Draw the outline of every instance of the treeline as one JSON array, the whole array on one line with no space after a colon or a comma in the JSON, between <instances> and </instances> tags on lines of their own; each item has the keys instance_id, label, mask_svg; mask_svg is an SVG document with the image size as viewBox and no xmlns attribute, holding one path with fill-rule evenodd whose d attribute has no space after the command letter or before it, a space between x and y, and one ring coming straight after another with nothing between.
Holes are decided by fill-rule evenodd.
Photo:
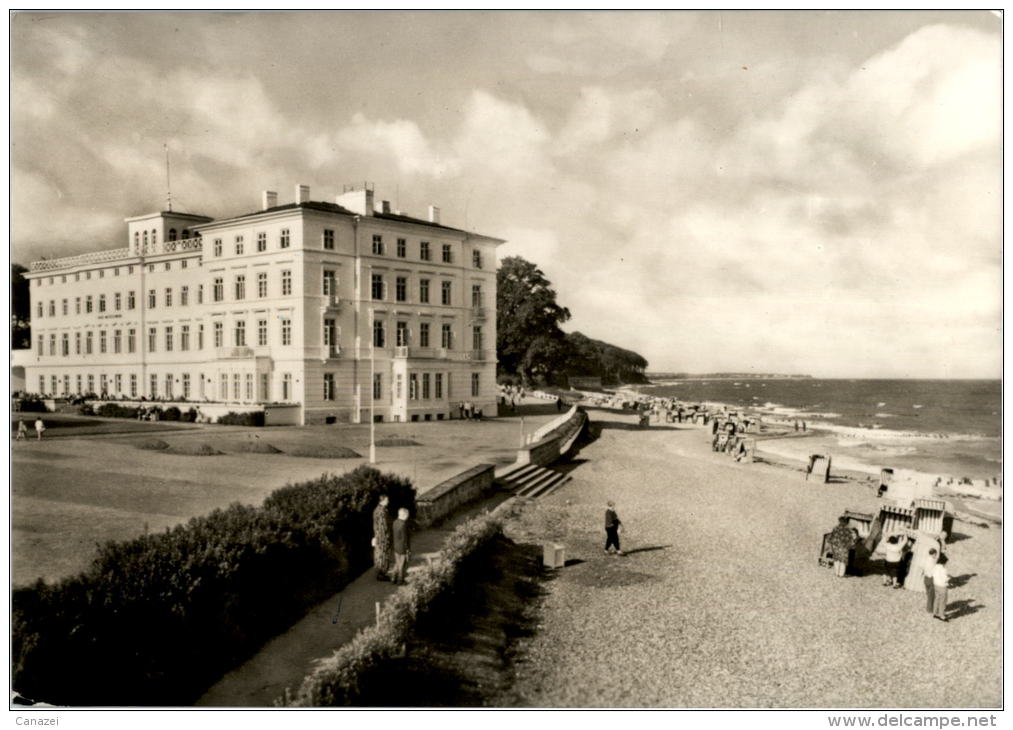
<instances>
[{"instance_id":1,"label":"treeline","mask_svg":"<svg viewBox=\"0 0 1013 730\"><path fill-rule=\"evenodd\" d=\"M550 384L565 385L568 377L600 377L604 384L647 382L644 373L649 363L638 353L598 340L591 339L578 332L566 334L559 326L570 319L570 311L558 303L550 282L536 265L520 257L506 257L501 263L497 278L497 345L498 375L503 379L516 379L528 384Z\"/></svg>"}]
</instances>

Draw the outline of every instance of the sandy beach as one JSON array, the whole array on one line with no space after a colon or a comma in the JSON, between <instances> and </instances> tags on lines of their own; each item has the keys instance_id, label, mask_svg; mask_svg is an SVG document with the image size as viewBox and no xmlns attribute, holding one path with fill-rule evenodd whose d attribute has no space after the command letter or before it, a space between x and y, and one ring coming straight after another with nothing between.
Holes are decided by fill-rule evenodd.
<instances>
[{"instance_id":1,"label":"sandy beach","mask_svg":"<svg viewBox=\"0 0 1013 730\"><path fill-rule=\"evenodd\" d=\"M598 438L583 448L575 460L572 481L549 497L530 503L508 530L516 540L558 540L566 545L569 562L548 585L537 634L520 645L516 692L522 705L555 707L993 707L1002 703L1002 659L1001 528L956 520L948 551L950 558L949 624L933 620L925 610L924 595L882 587L879 574L839 579L816 563L820 540L844 509L875 509L875 492L862 482L812 483L796 471L765 464L740 464L710 450L709 430L672 424L637 431L633 416L593 409L589 413ZM603 555L605 500L614 499L624 526L624 558Z\"/></svg>"}]
</instances>

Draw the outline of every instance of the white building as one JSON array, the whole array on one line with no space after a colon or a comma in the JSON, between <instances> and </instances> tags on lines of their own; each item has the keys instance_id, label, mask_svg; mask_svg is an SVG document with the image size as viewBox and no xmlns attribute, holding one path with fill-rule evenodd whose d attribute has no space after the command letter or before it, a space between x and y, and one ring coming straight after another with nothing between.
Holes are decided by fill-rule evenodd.
<instances>
[{"instance_id":1,"label":"white building","mask_svg":"<svg viewBox=\"0 0 1013 730\"><path fill-rule=\"evenodd\" d=\"M172 211L127 218L127 247L30 264L33 350L25 369L26 389L54 396L94 393L101 396L256 404L272 402L300 403L303 423L338 421L368 422L371 410L377 420L436 420L456 416L458 403L468 400L488 415L496 414L496 247L504 241L441 225L437 207L423 220L392 212L386 200L375 206L371 189L356 189L338 196L335 203L311 201L307 186L296 186L294 202L278 206L276 193L265 191L260 211L220 220Z\"/></svg>"}]
</instances>

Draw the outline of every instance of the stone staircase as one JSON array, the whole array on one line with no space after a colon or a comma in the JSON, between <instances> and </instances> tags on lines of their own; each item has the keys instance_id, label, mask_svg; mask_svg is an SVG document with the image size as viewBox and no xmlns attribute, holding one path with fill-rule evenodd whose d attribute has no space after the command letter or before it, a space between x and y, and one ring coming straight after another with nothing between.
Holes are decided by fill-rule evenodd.
<instances>
[{"instance_id":1,"label":"stone staircase","mask_svg":"<svg viewBox=\"0 0 1013 730\"><path fill-rule=\"evenodd\" d=\"M550 494L572 478L568 475L532 464L516 465L495 478L501 488L511 491L517 496L532 498L542 497Z\"/></svg>"}]
</instances>

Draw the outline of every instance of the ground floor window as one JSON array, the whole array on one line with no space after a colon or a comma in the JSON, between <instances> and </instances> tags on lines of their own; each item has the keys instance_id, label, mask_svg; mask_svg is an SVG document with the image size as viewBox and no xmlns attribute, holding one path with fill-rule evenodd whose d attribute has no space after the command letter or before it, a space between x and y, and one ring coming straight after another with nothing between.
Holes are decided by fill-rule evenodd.
<instances>
[{"instance_id":1,"label":"ground floor window","mask_svg":"<svg viewBox=\"0 0 1013 730\"><path fill-rule=\"evenodd\" d=\"M233 373L232 382L233 383L232 394L233 400L238 401L241 399L241 382L239 373Z\"/></svg>"},{"instance_id":2,"label":"ground floor window","mask_svg":"<svg viewBox=\"0 0 1013 730\"><path fill-rule=\"evenodd\" d=\"M260 376L260 400L263 402L270 402L270 376L266 373L262 373Z\"/></svg>"},{"instance_id":3,"label":"ground floor window","mask_svg":"<svg viewBox=\"0 0 1013 730\"><path fill-rule=\"evenodd\" d=\"M292 378L291 373L284 373L282 377L282 400L287 401L291 400L292 394Z\"/></svg>"},{"instance_id":4,"label":"ground floor window","mask_svg":"<svg viewBox=\"0 0 1013 730\"><path fill-rule=\"evenodd\" d=\"M136 398L138 393L138 383L136 374L130 374L130 395L132 398Z\"/></svg>"},{"instance_id":5,"label":"ground floor window","mask_svg":"<svg viewBox=\"0 0 1013 730\"><path fill-rule=\"evenodd\" d=\"M323 384L323 399L329 401L334 400L335 396L335 392L334 373L324 373Z\"/></svg>"},{"instance_id":6,"label":"ground floor window","mask_svg":"<svg viewBox=\"0 0 1013 730\"><path fill-rule=\"evenodd\" d=\"M253 374L248 372L245 376L245 397L247 401L253 401Z\"/></svg>"},{"instance_id":7,"label":"ground floor window","mask_svg":"<svg viewBox=\"0 0 1013 730\"><path fill-rule=\"evenodd\" d=\"M224 373L220 375L219 396L220 400L228 400L228 375Z\"/></svg>"},{"instance_id":8,"label":"ground floor window","mask_svg":"<svg viewBox=\"0 0 1013 730\"><path fill-rule=\"evenodd\" d=\"M480 395L480 373L471 373L471 394L474 398Z\"/></svg>"},{"instance_id":9,"label":"ground floor window","mask_svg":"<svg viewBox=\"0 0 1013 730\"><path fill-rule=\"evenodd\" d=\"M158 394L157 375L153 373L150 375L149 390L149 398L156 398Z\"/></svg>"},{"instance_id":10,"label":"ground floor window","mask_svg":"<svg viewBox=\"0 0 1013 730\"><path fill-rule=\"evenodd\" d=\"M100 374L100 393L104 398L108 393L108 376L105 374Z\"/></svg>"},{"instance_id":11,"label":"ground floor window","mask_svg":"<svg viewBox=\"0 0 1013 730\"><path fill-rule=\"evenodd\" d=\"M70 379L69 375L64 375L63 380L63 391L64 395L70 395ZM93 391L93 376L89 376L89 387L89 392Z\"/></svg>"},{"instance_id":12,"label":"ground floor window","mask_svg":"<svg viewBox=\"0 0 1013 730\"><path fill-rule=\"evenodd\" d=\"M165 376L165 396L170 399L174 397L173 394L174 391L173 386L173 377L171 373L167 373Z\"/></svg>"},{"instance_id":13,"label":"ground floor window","mask_svg":"<svg viewBox=\"0 0 1013 730\"><path fill-rule=\"evenodd\" d=\"M191 394L191 382L189 373L184 373L182 376L182 397L185 399L189 399Z\"/></svg>"},{"instance_id":14,"label":"ground floor window","mask_svg":"<svg viewBox=\"0 0 1013 730\"><path fill-rule=\"evenodd\" d=\"M429 399L431 391L430 387L431 381L431 377L430 373L422 373L422 399Z\"/></svg>"},{"instance_id":15,"label":"ground floor window","mask_svg":"<svg viewBox=\"0 0 1013 730\"><path fill-rule=\"evenodd\" d=\"M382 373L376 373L373 377L372 394L373 400L380 400L382 397Z\"/></svg>"},{"instance_id":16,"label":"ground floor window","mask_svg":"<svg viewBox=\"0 0 1013 730\"><path fill-rule=\"evenodd\" d=\"M87 377L87 393L95 393L95 382L94 375L90 374ZM70 387L69 376L64 376L65 390L66 394L70 392Z\"/></svg>"},{"instance_id":17,"label":"ground floor window","mask_svg":"<svg viewBox=\"0 0 1013 730\"><path fill-rule=\"evenodd\" d=\"M416 400L419 398L418 377L417 373L411 373L409 376L409 400Z\"/></svg>"},{"instance_id":18,"label":"ground floor window","mask_svg":"<svg viewBox=\"0 0 1013 730\"><path fill-rule=\"evenodd\" d=\"M81 395L83 391L83 380L82 375L78 374L76 377L76 390L75 392L79 395Z\"/></svg>"},{"instance_id":19,"label":"ground floor window","mask_svg":"<svg viewBox=\"0 0 1013 730\"><path fill-rule=\"evenodd\" d=\"M443 373L435 373L434 378L434 396L436 400L442 399L443 395Z\"/></svg>"},{"instance_id":20,"label":"ground floor window","mask_svg":"<svg viewBox=\"0 0 1013 730\"><path fill-rule=\"evenodd\" d=\"M39 385L38 392L41 394L45 392L45 376L39 376L38 385Z\"/></svg>"}]
</instances>

